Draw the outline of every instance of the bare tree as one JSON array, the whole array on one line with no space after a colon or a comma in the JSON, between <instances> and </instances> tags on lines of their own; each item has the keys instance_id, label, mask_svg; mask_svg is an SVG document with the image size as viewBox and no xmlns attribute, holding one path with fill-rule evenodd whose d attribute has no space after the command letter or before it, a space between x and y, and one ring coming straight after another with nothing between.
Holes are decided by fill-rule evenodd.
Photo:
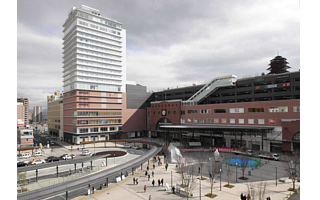
<instances>
[{"instance_id":1,"label":"bare tree","mask_svg":"<svg viewBox=\"0 0 320 200\"><path fill-rule=\"evenodd\" d=\"M216 171L215 169L217 164L216 163L218 162L215 162L214 158L209 159L209 162L207 162L207 167L209 175L209 179L211 191L210 195L211 194L212 196L213 192L212 194L213 190L213 186L215 182L215 171Z\"/></svg>"},{"instance_id":2,"label":"bare tree","mask_svg":"<svg viewBox=\"0 0 320 200\"><path fill-rule=\"evenodd\" d=\"M184 165L183 171L185 172L184 175L185 188L187 196L187 200L189 199L189 196L192 192L196 185L196 170L194 165L186 165L185 167Z\"/></svg>"},{"instance_id":3,"label":"bare tree","mask_svg":"<svg viewBox=\"0 0 320 200\"><path fill-rule=\"evenodd\" d=\"M242 177L239 178L245 179L244 174L247 167L249 163L249 160L247 156L241 156L240 159L240 165L242 172Z\"/></svg>"},{"instance_id":4,"label":"bare tree","mask_svg":"<svg viewBox=\"0 0 320 200\"><path fill-rule=\"evenodd\" d=\"M203 180L206 178L203 178L203 170L207 162L208 158L209 157L205 155L207 154L201 153L199 152L198 154L197 152L195 157L200 170L201 180Z\"/></svg>"},{"instance_id":5,"label":"bare tree","mask_svg":"<svg viewBox=\"0 0 320 200\"><path fill-rule=\"evenodd\" d=\"M231 185L230 184L230 180L232 175L236 168L237 167L229 163L226 163L226 167L225 165L226 169L226 173L228 178L228 182L227 186ZM227 159L230 157L231 159L231 156L228 156Z\"/></svg>"},{"instance_id":6,"label":"bare tree","mask_svg":"<svg viewBox=\"0 0 320 200\"><path fill-rule=\"evenodd\" d=\"M264 200L265 193L266 189L266 182L261 181L261 182L257 184L251 183L247 183L248 194L250 195L250 199L253 200L257 199L260 200Z\"/></svg>"},{"instance_id":7,"label":"bare tree","mask_svg":"<svg viewBox=\"0 0 320 200\"><path fill-rule=\"evenodd\" d=\"M300 175L300 156L299 152L295 152L294 155L290 156L282 156L282 160L284 160L283 164L285 168L285 170L288 176L291 180L293 184L292 190L295 191L295 183L298 177L299 179Z\"/></svg>"}]
</instances>

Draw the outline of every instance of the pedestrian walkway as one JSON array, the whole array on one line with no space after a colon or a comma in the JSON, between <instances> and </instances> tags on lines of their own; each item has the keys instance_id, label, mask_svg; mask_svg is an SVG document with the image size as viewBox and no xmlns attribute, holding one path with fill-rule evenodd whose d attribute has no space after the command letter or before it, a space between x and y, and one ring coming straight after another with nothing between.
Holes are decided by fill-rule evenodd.
<instances>
[{"instance_id":1,"label":"pedestrian walkway","mask_svg":"<svg viewBox=\"0 0 320 200\"><path fill-rule=\"evenodd\" d=\"M149 166L150 180L145 175L147 165L143 164L143 170L138 169L138 170L133 176L131 175L124 180L118 183L113 183L109 184L109 187L102 190L96 190L94 194L90 195L79 196L73 200L96 199L96 200L111 199L127 199L134 200L149 199L150 194L153 200L165 200L186 199L186 197L179 194L173 194L171 189L165 191L165 185L167 184L171 186L171 180L175 188L181 181L180 174L176 172L176 164L169 164L167 171L165 169L165 163L160 166L155 162L155 170L152 166L154 162L152 161ZM240 199L240 193L248 194L247 183L229 183L235 186L231 189L222 186L227 184L227 180L221 180L221 192L220 189L220 179L217 178L212 192L218 196L213 199L217 200L236 199ZM275 180L272 181L266 181L267 185L266 187L265 198L269 196L273 199L284 199L290 192L286 190L293 186L290 180L285 183L281 183L275 184ZM204 194L210 193L210 185L208 177L206 180L201 181L201 198L211 199ZM200 190L199 179L196 180L197 185L193 190L193 199L199 199ZM158 186L158 180L163 178L164 180L163 186ZM133 177L138 178L138 184L133 184ZM300 183L296 182L296 188L300 187ZM164 163L164 157L160 156L162 163ZM144 185L148 186L145 193L144 189ZM152 180L156 180L154 186L152 184ZM152 177L152 171L154 171L154 177Z\"/></svg>"}]
</instances>

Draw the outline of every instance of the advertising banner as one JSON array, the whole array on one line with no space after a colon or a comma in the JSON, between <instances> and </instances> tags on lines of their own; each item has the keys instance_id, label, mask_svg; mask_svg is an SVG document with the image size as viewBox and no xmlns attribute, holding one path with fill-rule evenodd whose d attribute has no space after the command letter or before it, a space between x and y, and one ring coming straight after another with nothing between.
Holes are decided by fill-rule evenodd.
<instances>
[{"instance_id":1,"label":"advertising banner","mask_svg":"<svg viewBox=\"0 0 320 200\"><path fill-rule=\"evenodd\" d=\"M271 125L275 125L276 123L276 119L269 119L269 124Z\"/></svg>"},{"instance_id":2,"label":"advertising banner","mask_svg":"<svg viewBox=\"0 0 320 200\"><path fill-rule=\"evenodd\" d=\"M266 85L265 88L276 88L277 86L277 84L272 84L274 85Z\"/></svg>"},{"instance_id":3,"label":"advertising banner","mask_svg":"<svg viewBox=\"0 0 320 200\"><path fill-rule=\"evenodd\" d=\"M244 113L244 108L230 108L230 113Z\"/></svg>"}]
</instances>

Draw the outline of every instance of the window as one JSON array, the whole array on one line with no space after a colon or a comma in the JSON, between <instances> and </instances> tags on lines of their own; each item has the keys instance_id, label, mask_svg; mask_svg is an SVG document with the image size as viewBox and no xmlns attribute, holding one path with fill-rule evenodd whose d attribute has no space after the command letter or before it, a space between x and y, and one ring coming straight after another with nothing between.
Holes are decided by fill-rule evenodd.
<instances>
[{"instance_id":1,"label":"window","mask_svg":"<svg viewBox=\"0 0 320 200\"><path fill-rule=\"evenodd\" d=\"M183 118L181 118L180 122L181 120L181 124L184 124L185 123L185 119Z\"/></svg>"},{"instance_id":2,"label":"window","mask_svg":"<svg viewBox=\"0 0 320 200\"><path fill-rule=\"evenodd\" d=\"M258 124L264 124L264 119L258 119Z\"/></svg>"},{"instance_id":3,"label":"window","mask_svg":"<svg viewBox=\"0 0 320 200\"><path fill-rule=\"evenodd\" d=\"M214 113L226 113L226 109L214 109Z\"/></svg>"},{"instance_id":4,"label":"window","mask_svg":"<svg viewBox=\"0 0 320 200\"><path fill-rule=\"evenodd\" d=\"M211 123L211 118L207 118L207 123Z\"/></svg>"},{"instance_id":5,"label":"window","mask_svg":"<svg viewBox=\"0 0 320 200\"><path fill-rule=\"evenodd\" d=\"M90 128L90 132L98 132L98 128Z\"/></svg>"},{"instance_id":6,"label":"window","mask_svg":"<svg viewBox=\"0 0 320 200\"><path fill-rule=\"evenodd\" d=\"M293 112L300 112L300 106L293 106Z\"/></svg>"},{"instance_id":7,"label":"window","mask_svg":"<svg viewBox=\"0 0 320 200\"><path fill-rule=\"evenodd\" d=\"M235 123L235 119L230 119L230 123L233 124Z\"/></svg>"},{"instance_id":8,"label":"window","mask_svg":"<svg viewBox=\"0 0 320 200\"><path fill-rule=\"evenodd\" d=\"M148 111L148 116L151 116L151 111Z\"/></svg>"},{"instance_id":9,"label":"window","mask_svg":"<svg viewBox=\"0 0 320 200\"><path fill-rule=\"evenodd\" d=\"M151 119L149 118L148 117L148 122L151 123Z\"/></svg>"},{"instance_id":10,"label":"window","mask_svg":"<svg viewBox=\"0 0 320 200\"><path fill-rule=\"evenodd\" d=\"M188 114L197 114L197 110L188 110Z\"/></svg>"},{"instance_id":11,"label":"window","mask_svg":"<svg viewBox=\"0 0 320 200\"><path fill-rule=\"evenodd\" d=\"M211 109L201 109L200 112L202 114L210 114L211 113Z\"/></svg>"},{"instance_id":12,"label":"window","mask_svg":"<svg viewBox=\"0 0 320 200\"><path fill-rule=\"evenodd\" d=\"M227 123L227 119L223 118L221 121L221 123Z\"/></svg>"},{"instance_id":13,"label":"window","mask_svg":"<svg viewBox=\"0 0 320 200\"><path fill-rule=\"evenodd\" d=\"M193 122L196 123L198 122L196 117L195 119L194 117Z\"/></svg>"},{"instance_id":14,"label":"window","mask_svg":"<svg viewBox=\"0 0 320 200\"><path fill-rule=\"evenodd\" d=\"M100 132L107 131L108 131L108 127L101 127L100 130Z\"/></svg>"},{"instance_id":15,"label":"window","mask_svg":"<svg viewBox=\"0 0 320 200\"><path fill-rule=\"evenodd\" d=\"M230 113L244 113L244 108L230 108Z\"/></svg>"},{"instance_id":16,"label":"window","mask_svg":"<svg viewBox=\"0 0 320 200\"><path fill-rule=\"evenodd\" d=\"M264 108L248 108L248 112L264 112Z\"/></svg>"},{"instance_id":17,"label":"window","mask_svg":"<svg viewBox=\"0 0 320 200\"><path fill-rule=\"evenodd\" d=\"M214 123L219 123L219 119L217 118L215 118L214 121Z\"/></svg>"},{"instance_id":18,"label":"window","mask_svg":"<svg viewBox=\"0 0 320 200\"><path fill-rule=\"evenodd\" d=\"M181 110L181 115L185 115L185 110Z\"/></svg>"},{"instance_id":19,"label":"window","mask_svg":"<svg viewBox=\"0 0 320 200\"><path fill-rule=\"evenodd\" d=\"M244 119L239 119L238 122L240 124L244 124Z\"/></svg>"},{"instance_id":20,"label":"window","mask_svg":"<svg viewBox=\"0 0 320 200\"><path fill-rule=\"evenodd\" d=\"M269 107L269 112L288 112L288 107L286 106L284 107Z\"/></svg>"},{"instance_id":21,"label":"window","mask_svg":"<svg viewBox=\"0 0 320 200\"><path fill-rule=\"evenodd\" d=\"M204 123L204 119L202 118L200 118L200 123Z\"/></svg>"},{"instance_id":22,"label":"window","mask_svg":"<svg viewBox=\"0 0 320 200\"><path fill-rule=\"evenodd\" d=\"M254 124L254 119L248 119L248 124Z\"/></svg>"}]
</instances>

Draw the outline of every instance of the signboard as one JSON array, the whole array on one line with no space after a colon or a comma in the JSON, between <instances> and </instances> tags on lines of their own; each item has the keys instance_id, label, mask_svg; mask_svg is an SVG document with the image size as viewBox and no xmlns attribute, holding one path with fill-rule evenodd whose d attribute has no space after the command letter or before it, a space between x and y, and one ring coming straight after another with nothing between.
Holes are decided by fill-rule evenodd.
<instances>
[{"instance_id":1,"label":"signboard","mask_svg":"<svg viewBox=\"0 0 320 200\"><path fill-rule=\"evenodd\" d=\"M230 108L230 113L244 113L244 108Z\"/></svg>"},{"instance_id":2,"label":"signboard","mask_svg":"<svg viewBox=\"0 0 320 200\"><path fill-rule=\"evenodd\" d=\"M274 85L266 85L265 88L276 88L277 86L277 84L272 84Z\"/></svg>"},{"instance_id":3,"label":"signboard","mask_svg":"<svg viewBox=\"0 0 320 200\"><path fill-rule=\"evenodd\" d=\"M283 75L279 76L274 76L275 79L286 78L291 76L289 75Z\"/></svg>"},{"instance_id":4,"label":"signboard","mask_svg":"<svg viewBox=\"0 0 320 200\"><path fill-rule=\"evenodd\" d=\"M166 109L162 109L161 111L161 115L164 116L166 116Z\"/></svg>"},{"instance_id":5,"label":"signboard","mask_svg":"<svg viewBox=\"0 0 320 200\"><path fill-rule=\"evenodd\" d=\"M201 142L189 142L189 146L201 146Z\"/></svg>"},{"instance_id":6,"label":"signboard","mask_svg":"<svg viewBox=\"0 0 320 200\"><path fill-rule=\"evenodd\" d=\"M282 86L285 87L290 86L290 83L282 83Z\"/></svg>"},{"instance_id":7,"label":"signboard","mask_svg":"<svg viewBox=\"0 0 320 200\"><path fill-rule=\"evenodd\" d=\"M259 78L255 79L256 82L263 81L265 79L263 78Z\"/></svg>"},{"instance_id":8,"label":"signboard","mask_svg":"<svg viewBox=\"0 0 320 200\"><path fill-rule=\"evenodd\" d=\"M276 123L276 119L269 119L269 124L271 125L275 125Z\"/></svg>"}]
</instances>

